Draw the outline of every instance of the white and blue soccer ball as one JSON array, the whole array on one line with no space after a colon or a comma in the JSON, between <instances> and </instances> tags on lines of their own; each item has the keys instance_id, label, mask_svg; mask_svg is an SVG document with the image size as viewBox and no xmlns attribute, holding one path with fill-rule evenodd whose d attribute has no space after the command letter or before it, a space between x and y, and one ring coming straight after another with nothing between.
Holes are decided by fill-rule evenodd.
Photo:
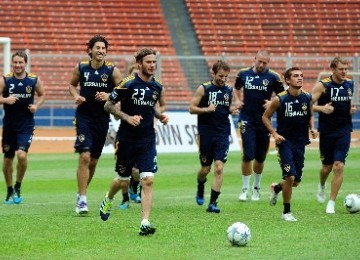
<instances>
[{"instance_id":1,"label":"white and blue soccer ball","mask_svg":"<svg viewBox=\"0 0 360 260\"><path fill-rule=\"evenodd\" d=\"M347 195L344 200L344 205L347 211L351 213L355 213L359 211L360 211L360 196L356 194L352 193Z\"/></svg>"},{"instance_id":2,"label":"white and blue soccer ball","mask_svg":"<svg viewBox=\"0 0 360 260\"><path fill-rule=\"evenodd\" d=\"M246 246L249 241L250 241L251 237L251 232L248 226L245 224L241 222L236 222L234 223L228 227L227 232L227 237L231 245L236 246Z\"/></svg>"}]
</instances>

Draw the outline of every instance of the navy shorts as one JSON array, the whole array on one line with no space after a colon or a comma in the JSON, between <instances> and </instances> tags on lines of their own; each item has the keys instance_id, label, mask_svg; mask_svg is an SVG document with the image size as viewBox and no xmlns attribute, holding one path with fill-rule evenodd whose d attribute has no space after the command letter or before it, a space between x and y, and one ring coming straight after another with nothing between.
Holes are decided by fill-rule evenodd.
<instances>
[{"instance_id":1,"label":"navy shorts","mask_svg":"<svg viewBox=\"0 0 360 260\"><path fill-rule=\"evenodd\" d=\"M319 145L322 164L326 165L330 165L334 163L334 161L340 161L344 163L347 157L350 148L351 136L350 132L346 133L320 134L320 138Z\"/></svg>"},{"instance_id":2,"label":"navy shorts","mask_svg":"<svg viewBox=\"0 0 360 260\"><path fill-rule=\"evenodd\" d=\"M199 156L200 162L202 166L210 166L213 162L214 161L219 160L225 163L226 163L229 149L230 142L229 140L229 136L209 136L200 135L198 136L199 152Z\"/></svg>"},{"instance_id":3,"label":"navy shorts","mask_svg":"<svg viewBox=\"0 0 360 260\"><path fill-rule=\"evenodd\" d=\"M132 168L136 165L140 173L145 172L157 172L157 156L155 140L153 141L137 143L138 142L129 142L121 140L116 141L115 149L116 161L115 170L119 176L124 177L130 177L132 172Z\"/></svg>"},{"instance_id":4,"label":"navy shorts","mask_svg":"<svg viewBox=\"0 0 360 260\"><path fill-rule=\"evenodd\" d=\"M240 121L239 124L240 132L242 141L243 157L243 161L250 161L255 160L262 164L265 160L269 147L270 140L270 136L268 132L263 125L258 125L260 124L255 125L244 121Z\"/></svg>"},{"instance_id":5,"label":"navy shorts","mask_svg":"<svg viewBox=\"0 0 360 260\"><path fill-rule=\"evenodd\" d=\"M301 182L304 164L305 144L293 144L287 140L283 140L277 147L279 157L279 161L282 171L282 175L283 179L289 176L295 176L295 182Z\"/></svg>"},{"instance_id":6,"label":"navy shorts","mask_svg":"<svg viewBox=\"0 0 360 260\"><path fill-rule=\"evenodd\" d=\"M99 121L94 121L88 118L78 117L74 121L76 129L76 139L74 147L76 152L80 153L89 151L92 158L99 159L101 155L105 142L108 131L109 125L109 121L104 120L103 122Z\"/></svg>"},{"instance_id":7,"label":"navy shorts","mask_svg":"<svg viewBox=\"0 0 360 260\"><path fill-rule=\"evenodd\" d=\"M29 150L32 140L34 128L32 131L21 133L17 131L9 130L5 130L4 128L2 135L2 147L5 159L6 158L14 158L16 150L21 150L27 152Z\"/></svg>"}]
</instances>

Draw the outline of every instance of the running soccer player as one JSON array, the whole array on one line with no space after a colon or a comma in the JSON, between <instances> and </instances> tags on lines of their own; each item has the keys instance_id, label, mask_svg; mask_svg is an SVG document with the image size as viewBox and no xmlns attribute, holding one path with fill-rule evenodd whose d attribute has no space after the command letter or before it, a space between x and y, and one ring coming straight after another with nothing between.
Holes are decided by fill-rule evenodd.
<instances>
[{"instance_id":1,"label":"running soccer player","mask_svg":"<svg viewBox=\"0 0 360 260\"><path fill-rule=\"evenodd\" d=\"M304 165L305 153L305 146L310 143L309 138L309 130L314 138L316 137L316 131L314 128L314 119L312 113L312 101L311 94L302 90L303 80L303 75L301 70L295 66L285 71L284 78L289 87L286 91L278 94L271 102L265 111L262 117L265 126L273 137L275 141L278 152L283 181L277 184L273 183L271 187L270 205L274 206L277 202L278 193L282 190L283 200L283 211L282 220L292 222L298 220L292 215L291 208L291 204L292 188L298 186L302 179L302 174ZM277 116L277 126L276 130L272 127L271 118L275 111Z\"/></svg>"},{"instance_id":2,"label":"running soccer player","mask_svg":"<svg viewBox=\"0 0 360 260\"><path fill-rule=\"evenodd\" d=\"M335 57L331 62L330 67L332 71L332 75L317 82L312 91L313 101L318 103L314 107L314 111L319 112L319 127L320 139L319 145L322 164L319 176L319 189L317 195L318 202L325 203L325 187L326 181L331 171L333 171L333 175L331 183L331 188L330 197L326 207L326 213L331 214L335 214L335 201L343 181L345 162L349 151L351 139L352 126L352 116L356 111L355 105L352 105L352 98L354 91L354 83L351 79L347 78L347 74L349 63L346 59L339 57Z\"/></svg>"},{"instance_id":3,"label":"running soccer player","mask_svg":"<svg viewBox=\"0 0 360 260\"><path fill-rule=\"evenodd\" d=\"M18 204L22 202L21 191L21 187L28 165L27 155L31 144L35 125L34 115L44 102L45 98L45 92L42 81L36 75L25 71L28 60L28 55L23 51L17 51L12 56L11 64L12 66L12 72L0 78L0 104L4 105L3 129L2 134L2 149L4 154L3 165L3 170L5 181L7 188L7 194L4 203L9 204L13 203ZM15 184L13 187L13 161L16 153L17 159L17 171ZM37 96L35 104L35 93Z\"/></svg>"},{"instance_id":4,"label":"running soccer player","mask_svg":"<svg viewBox=\"0 0 360 260\"><path fill-rule=\"evenodd\" d=\"M155 227L150 223L149 219L152 207L154 174L157 172L157 156L155 138L154 117L158 118L162 124L166 124L169 120L167 116L159 112L156 108L156 103L159 102L160 108L165 106L163 85L154 77L156 70L156 53L153 49L143 48L137 52L135 58L138 65L139 72L126 78L114 89L105 105L105 110L109 112L121 120L117 135L116 150L116 161L115 170L118 176L111 182L109 191L106 194L100 206L100 217L104 222L109 218L114 198L117 192L125 186L128 187L134 165L139 169L142 189L141 195L142 219L140 226L139 235L145 236L155 233ZM121 101L121 108L115 104Z\"/></svg>"},{"instance_id":5,"label":"running soccer player","mask_svg":"<svg viewBox=\"0 0 360 260\"><path fill-rule=\"evenodd\" d=\"M76 199L75 212L82 216L88 214L87 189L95 173L96 166L101 155L108 131L110 118L108 112L104 110L104 105L115 85L121 81L121 73L113 64L105 60L109 43L103 36L97 35L89 40L87 44L87 50L90 60L82 62L75 66L69 86L69 92L73 97L77 106L75 114L74 124L76 128L76 140L74 146L75 150L79 155L77 171L77 182L78 190L76 194ZM76 87L80 84L80 90Z\"/></svg>"},{"instance_id":6,"label":"running soccer player","mask_svg":"<svg viewBox=\"0 0 360 260\"><path fill-rule=\"evenodd\" d=\"M243 183L239 197L240 202L248 199L250 191L250 181L252 173L254 177L252 189L252 194L251 199L257 202L260 198L260 181L264 167L264 163L268 151L270 140L269 134L261 119L264 112L270 103L270 100L273 94L282 92L284 88L280 75L275 71L268 68L268 64L270 61L270 56L268 52L264 50L260 50L256 54L253 67L241 69L237 76L235 84L236 93L243 104L239 116L239 126L242 142L243 154L241 167Z\"/></svg>"},{"instance_id":7,"label":"running soccer player","mask_svg":"<svg viewBox=\"0 0 360 260\"><path fill-rule=\"evenodd\" d=\"M206 212L220 213L220 209L217 205L217 202L223 181L224 164L226 163L230 143L228 138L231 134L231 124L229 119L229 115L238 109L232 105L233 93L233 88L225 84L230 72L230 67L225 61L219 60L213 64L212 69L213 79L200 85L197 89L191 102L189 109L190 114L198 114L198 128L199 158L201 167L197 174L197 184L196 201L199 206L203 205L204 201L204 188L207 177L211 169L211 166L214 162L214 177L211 188L210 201Z\"/></svg>"}]
</instances>

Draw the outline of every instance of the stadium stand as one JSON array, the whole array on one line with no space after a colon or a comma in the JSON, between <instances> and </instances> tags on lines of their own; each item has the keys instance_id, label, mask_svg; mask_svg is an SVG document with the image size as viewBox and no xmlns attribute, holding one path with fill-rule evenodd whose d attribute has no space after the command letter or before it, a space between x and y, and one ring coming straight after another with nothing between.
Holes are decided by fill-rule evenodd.
<instances>
[{"instance_id":1,"label":"stadium stand","mask_svg":"<svg viewBox=\"0 0 360 260\"><path fill-rule=\"evenodd\" d=\"M258 48L266 48L276 55L285 55L290 52L294 55L320 56L337 54L346 56L353 55L359 49L360 27L359 19L360 7L360 1L312 0L249 0L236 1L230 0L186 0L187 6L202 49L205 55L220 55L224 53L228 55L240 55L253 54Z\"/></svg>"},{"instance_id":2,"label":"stadium stand","mask_svg":"<svg viewBox=\"0 0 360 260\"><path fill-rule=\"evenodd\" d=\"M304 84L306 89L310 88L320 71L328 70L328 61L320 58L324 56L331 57L336 55L353 56L359 51L360 43L360 1L314 0L224 0L220 1L214 0L185 0L202 50L205 56L216 55L236 56L240 55L245 56L249 55L253 56L255 52L261 48L267 49L275 56L286 56L289 52L294 57L299 57L294 65L304 68L305 77L313 82ZM285 67L283 60L279 62L271 61L271 67L277 69L281 73ZM319 59L313 59L313 57L319 57Z\"/></svg>"},{"instance_id":3,"label":"stadium stand","mask_svg":"<svg viewBox=\"0 0 360 260\"><path fill-rule=\"evenodd\" d=\"M81 57L86 57L86 41L95 34L102 34L110 41L109 53L112 54L132 56L140 47L152 47L164 55L175 55L176 51L172 46L172 41L164 19L159 0L127 1L110 0L106 1L94 0L88 0L85 5L83 1L31 0L3 0L0 4L0 36L11 37L12 50L21 49L29 49L32 54L72 54L71 56L58 58L55 62L47 57L31 59L31 70L41 77L47 88L47 98L58 100L70 99L67 89L72 69ZM187 88L186 80L179 62L175 61L164 61L162 65L161 79L166 89L167 101L190 99L192 94L191 90ZM126 74L128 64L123 61L112 61Z\"/></svg>"}]
</instances>

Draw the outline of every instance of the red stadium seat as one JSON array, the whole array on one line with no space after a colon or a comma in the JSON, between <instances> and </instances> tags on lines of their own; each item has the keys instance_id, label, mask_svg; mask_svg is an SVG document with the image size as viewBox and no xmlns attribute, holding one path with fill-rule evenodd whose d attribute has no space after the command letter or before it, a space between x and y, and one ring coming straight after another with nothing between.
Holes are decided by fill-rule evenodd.
<instances>
[{"instance_id":1,"label":"red stadium seat","mask_svg":"<svg viewBox=\"0 0 360 260\"><path fill-rule=\"evenodd\" d=\"M295 55L333 55L337 54L348 56L355 54L358 40L360 36L360 6L359 1L351 1L341 2L334 0L278 0L274 1L252 0L225 0L221 1L211 0L185 0L204 55L221 55L225 50L230 54L252 55L256 49L265 48L276 55L285 55L289 51ZM226 31L231 33L232 37L224 36Z\"/></svg>"},{"instance_id":2,"label":"red stadium seat","mask_svg":"<svg viewBox=\"0 0 360 260\"><path fill-rule=\"evenodd\" d=\"M159 0L144 0L140 1L112 0L103 1L97 0L89 0L85 3L80 1L58 0L2 0L0 4L0 36L6 35L12 39L12 49L29 49L32 54L49 54L53 53L76 54L84 57L86 53L86 41L95 34L104 34L111 44L109 50L111 54L126 55L132 55L139 49L143 47L151 47L165 55L175 55L176 52L172 45L170 34L166 25ZM73 68L80 58L76 56L69 59L59 59L56 64L49 64L46 59L31 59L31 70L40 76L46 86L48 99L71 99L67 89ZM166 95L174 94L176 99L188 98L189 90L177 94L178 90L187 89L187 82L179 62L175 60L171 65L171 70L167 68L166 62L162 65L166 68L162 72L162 80L165 87L173 88L173 78L176 78L177 87ZM128 68L121 63L120 67L125 74ZM14 17L21 17L21 19L14 19Z\"/></svg>"}]
</instances>

